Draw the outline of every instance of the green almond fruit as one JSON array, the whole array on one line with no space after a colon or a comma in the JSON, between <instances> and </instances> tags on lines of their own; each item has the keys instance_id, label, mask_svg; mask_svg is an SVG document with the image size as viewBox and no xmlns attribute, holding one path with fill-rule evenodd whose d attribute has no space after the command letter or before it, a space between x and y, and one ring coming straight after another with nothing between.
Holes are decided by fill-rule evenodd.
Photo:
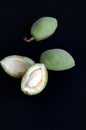
<instances>
[{"instance_id":1,"label":"green almond fruit","mask_svg":"<svg viewBox=\"0 0 86 130\"><path fill-rule=\"evenodd\" d=\"M23 76L28 68L32 65L36 63L31 59L27 57L23 56L15 55L10 55L12 56L8 56L1 60L0 63L5 72L11 76L15 78L19 78Z\"/></svg>"},{"instance_id":2,"label":"green almond fruit","mask_svg":"<svg viewBox=\"0 0 86 130\"><path fill-rule=\"evenodd\" d=\"M21 84L21 91L25 94L30 95L34 95L38 94L43 91L44 87L45 88L48 81L48 73L46 68L44 64L39 63L35 63L37 64L32 65L26 72L22 79Z\"/></svg>"},{"instance_id":3,"label":"green almond fruit","mask_svg":"<svg viewBox=\"0 0 86 130\"><path fill-rule=\"evenodd\" d=\"M49 49L51 50L47 50L41 54L40 58L40 62L45 64L47 68L47 69L55 71L60 71L69 69L75 66L75 62L72 56L66 51L62 49Z\"/></svg>"},{"instance_id":4,"label":"green almond fruit","mask_svg":"<svg viewBox=\"0 0 86 130\"><path fill-rule=\"evenodd\" d=\"M45 39L49 37L54 33L58 26L58 22L55 18L51 17L44 17L40 18L33 24L31 28L30 33L32 37L29 39L28 40L26 36L24 39L24 41L29 42L31 42L33 40L40 41Z\"/></svg>"}]
</instances>

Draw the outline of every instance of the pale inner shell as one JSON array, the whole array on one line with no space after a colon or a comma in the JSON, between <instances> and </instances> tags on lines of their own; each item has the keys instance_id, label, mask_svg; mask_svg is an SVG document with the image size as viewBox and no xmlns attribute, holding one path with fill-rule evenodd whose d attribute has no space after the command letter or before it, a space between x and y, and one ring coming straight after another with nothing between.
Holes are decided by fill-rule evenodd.
<instances>
[{"instance_id":1,"label":"pale inner shell","mask_svg":"<svg viewBox=\"0 0 86 130\"><path fill-rule=\"evenodd\" d=\"M6 62L6 66L8 70L9 70L13 73L15 73L15 74L20 72L21 73L26 72L24 71L28 68L29 64L26 62L21 60L15 59L17 60L11 60L8 62Z\"/></svg>"},{"instance_id":2,"label":"pale inner shell","mask_svg":"<svg viewBox=\"0 0 86 130\"><path fill-rule=\"evenodd\" d=\"M28 82L26 83L26 87L33 88L37 87L41 84L42 80L42 70L41 69L37 69L33 71L29 76Z\"/></svg>"}]
</instances>

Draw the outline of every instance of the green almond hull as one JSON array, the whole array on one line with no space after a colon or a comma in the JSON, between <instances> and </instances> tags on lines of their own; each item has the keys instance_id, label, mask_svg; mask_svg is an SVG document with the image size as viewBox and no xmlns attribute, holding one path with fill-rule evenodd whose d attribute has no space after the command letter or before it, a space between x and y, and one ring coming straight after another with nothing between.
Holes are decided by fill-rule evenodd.
<instances>
[{"instance_id":1,"label":"green almond hull","mask_svg":"<svg viewBox=\"0 0 86 130\"><path fill-rule=\"evenodd\" d=\"M40 62L45 64L47 68L47 69L55 71L61 71L69 69L75 66L75 62L73 58L67 51L60 49L50 49L52 50L48 50L42 53L40 57Z\"/></svg>"},{"instance_id":2,"label":"green almond hull","mask_svg":"<svg viewBox=\"0 0 86 130\"><path fill-rule=\"evenodd\" d=\"M58 26L58 23L56 19L52 17L43 17L39 19L32 25L31 30L30 32L32 36L33 36L36 41L39 41L45 39L49 37L54 33Z\"/></svg>"}]
</instances>

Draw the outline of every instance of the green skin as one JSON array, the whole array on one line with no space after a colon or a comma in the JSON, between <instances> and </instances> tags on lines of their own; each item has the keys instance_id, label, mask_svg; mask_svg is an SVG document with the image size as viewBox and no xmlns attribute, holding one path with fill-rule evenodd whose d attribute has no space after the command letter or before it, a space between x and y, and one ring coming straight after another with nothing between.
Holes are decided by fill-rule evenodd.
<instances>
[{"instance_id":1,"label":"green skin","mask_svg":"<svg viewBox=\"0 0 86 130\"><path fill-rule=\"evenodd\" d=\"M75 62L73 58L67 51L60 49L50 49L52 50L48 50L42 53L40 57L40 62L45 64L47 68L47 69L55 71L61 71L69 69L75 66Z\"/></svg>"},{"instance_id":2,"label":"green skin","mask_svg":"<svg viewBox=\"0 0 86 130\"><path fill-rule=\"evenodd\" d=\"M39 19L32 25L30 32L30 33L32 37L29 39L26 37L25 36L24 41L29 42L34 41L32 40L40 41L45 39L51 36L56 30L58 26L58 22L55 18L51 17L43 17Z\"/></svg>"},{"instance_id":3,"label":"green skin","mask_svg":"<svg viewBox=\"0 0 86 130\"><path fill-rule=\"evenodd\" d=\"M28 62L28 66L30 63L30 66L36 63L31 59L27 57L18 55L10 55L12 56L8 56L1 60L0 63L3 69L6 73L12 77L17 78L21 78L24 74L26 71L23 73L19 72L15 73L10 72L10 70L8 70L4 63L6 62L4 61L6 61L13 58L18 58L19 60L19 58L23 60L26 60Z\"/></svg>"},{"instance_id":4,"label":"green skin","mask_svg":"<svg viewBox=\"0 0 86 130\"><path fill-rule=\"evenodd\" d=\"M32 25L31 30L31 34L37 42L38 41L39 41L47 38L51 36L55 31L58 25L57 20L55 18L49 17L43 17L39 19Z\"/></svg>"}]
</instances>

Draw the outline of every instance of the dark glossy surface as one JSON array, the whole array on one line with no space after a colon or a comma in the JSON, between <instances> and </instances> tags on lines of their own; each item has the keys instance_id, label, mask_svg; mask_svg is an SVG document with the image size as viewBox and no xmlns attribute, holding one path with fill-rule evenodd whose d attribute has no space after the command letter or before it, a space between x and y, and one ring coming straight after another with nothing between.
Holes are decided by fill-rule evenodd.
<instances>
[{"instance_id":1,"label":"dark glossy surface","mask_svg":"<svg viewBox=\"0 0 86 130\"><path fill-rule=\"evenodd\" d=\"M49 71L49 80L45 90L37 96L27 96L23 94L20 90L20 86L21 80L15 79L12 78L5 73L0 66L0 130L20 130L18 129L25 130L63 130L82 130L86 129L86 70L86 13L85 1L77 2L49 1L24 1L10 0L8 1L1 1L0 8L0 60L6 56L15 54L28 56L37 62L39 62L39 58L41 53L46 50L52 48L60 48L64 49L70 53L74 58L76 62L76 66L69 70L61 72L57 72ZM51 16L57 18L59 23L59 26L55 34L51 37L45 40L38 42L33 41L32 43L26 43L22 40L24 36L28 34L27 28L31 29L30 28L34 21L43 16Z\"/></svg>"}]
</instances>

